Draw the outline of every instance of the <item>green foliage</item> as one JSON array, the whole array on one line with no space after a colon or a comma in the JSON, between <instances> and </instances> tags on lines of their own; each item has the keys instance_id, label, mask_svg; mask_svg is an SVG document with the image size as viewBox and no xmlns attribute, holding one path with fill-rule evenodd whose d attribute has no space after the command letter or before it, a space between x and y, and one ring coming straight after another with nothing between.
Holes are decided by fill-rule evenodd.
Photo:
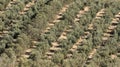
<instances>
[{"instance_id":1,"label":"green foliage","mask_svg":"<svg viewBox=\"0 0 120 67\"><path fill-rule=\"evenodd\" d=\"M90 52L91 51L99 45L103 43L102 37L109 25L110 26L111 22L115 15L119 12L120 8L120 4L119 0L36 0L36 1L33 6L28 6L26 7L26 5L34 1L32 0L18 0L14 2L16 3L10 3L14 1L12 0L0 0L0 67L52 67L81 67L85 63L88 56ZM104 46L102 46L98 49L90 62L86 67L119 67L120 65L118 62L120 62L119 54L120 52L120 45L119 47L120 41L120 23L118 23L117 26L116 31L115 29L111 35L114 35L110 37L108 41L104 42ZM87 38L83 38L83 39L82 43L78 44L77 51L73 52L73 56L69 58L66 58L66 55L71 51L69 51L72 46L77 42L79 38L85 35L84 32L88 32L89 30L90 34ZM52 42L56 42L60 45L59 48L63 49L60 51L55 51L53 56L51 60L47 59L46 56L46 52L49 51L50 47L52 47ZM76 22L74 21L77 16L76 16L79 12L80 10L84 10L85 5L86 6L90 7L90 10L77 19L81 19L80 20ZM96 15L96 13L102 9L102 8L106 9L104 16L100 19L94 19ZM61 14L62 18L58 19L56 19L56 15L58 15L58 14L65 5L70 5L68 6L66 11ZM67 30L71 30L65 35L66 39L58 39L61 35L62 33L66 31ZM92 22L94 29L90 31L89 29L88 31L88 27ZM56 22L53 26L49 26L49 24L53 22L55 20L60 20L60 22ZM48 26L50 29L48 33L43 32ZM115 55L118 57L114 59L111 59L111 55ZM28 52L26 50L28 49L32 49L32 51ZM25 12L24 15L20 14L20 12ZM26 58L23 56L26 55L30 57ZM29 9L25 11L25 7ZM33 41L37 41L37 43L33 43ZM72 28L69 27L72 26Z\"/></svg>"}]
</instances>

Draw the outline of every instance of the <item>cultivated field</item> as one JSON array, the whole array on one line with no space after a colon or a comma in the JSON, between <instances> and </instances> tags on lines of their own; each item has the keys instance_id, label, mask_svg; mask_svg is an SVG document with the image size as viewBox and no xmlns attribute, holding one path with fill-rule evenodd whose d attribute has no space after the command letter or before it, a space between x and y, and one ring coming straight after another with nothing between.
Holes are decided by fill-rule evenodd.
<instances>
[{"instance_id":1,"label":"cultivated field","mask_svg":"<svg viewBox=\"0 0 120 67\"><path fill-rule=\"evenodd\" d=\"M120 67L120 13L120 0L1 0L0 3L0 62L0 67Z\"/></svg>"}]
</instances>

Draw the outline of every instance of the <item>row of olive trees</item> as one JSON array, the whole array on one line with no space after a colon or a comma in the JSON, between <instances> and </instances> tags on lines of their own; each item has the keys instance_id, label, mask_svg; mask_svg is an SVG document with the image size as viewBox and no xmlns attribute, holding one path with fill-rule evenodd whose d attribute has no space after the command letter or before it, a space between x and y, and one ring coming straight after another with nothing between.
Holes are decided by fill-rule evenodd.
<instances>
[{"instance_id":1,"label":"row of olive trees","mask_svg":"<svg viewBox=\"0 0 120 67\"><path fill-rule=\"evenodd\" d=\"M96 66L105 67L114 67L112 66L116 67L120 66L118 63L120 60L119 58L115 59L112 59L111 57L112 55L116 55L117 52L119 48L119 44L118 46L119 42L119 35L118 37L119 33L119 29L117 27L117 31L114 31L114 36L113 37L108 40L110 41L106 41L108 42L104 44L105 46L100 48L95 55L95 56L91 62L87 67L94 67L92 66L98 67ZM103 22L105 23L101 24L100 23L102 22L99 23L99 25L96 25L98 31L100 31L101 28L102 33L96 33L95 37L100 37L104 34L101 34L106 31L106 28L110 25L111 19L109 18L115 17L113 16L119 12L119 10L117 4L119 4L119 2L116 3L117 2L111 3L109 7L108 7L106 12L107 12L106 16ZM101 39L100 42L98 40L94 39L95 41L95 43L96 45L101 43ZM100 25L100 27L98 26ZM117 11L114 11L115 10ZM119 28L119 25L118 26Z\"/></svg>"},{"instance_id":2,"label":"row of olive trees","mask_svg":"<svg viewBox=\"0 0 120 67\"><path fill-rule=\"evenodd\" d=\"M56 53L53 59L53 62L46 60L42 59L44 55L42 54L44 53L49 49L50 43L51 42L56 40L57 38L56 36L52 35L53 34L57 35L58 36L60 35L60 31L61 33L64 28L58 28L62 26L63 27L65 26L61 24L65 24L64 23L64 20L63 22L61 21L60 23L56 24L57 25L53 28L52 29L50 33L52 34L51 35L47 34L43 35L40 36L40 40L41 40L43 41L39 43L41 44L37 44L39 45L38 48L39 52L37 51L33 51L33 53L30 58L31 58L35 61L31 61L31 60L27 63L32 62L33 62L34 67L35 66L39 66L39 63L41 63L40 67L41 66L45 67L50 66L57 66L53 63L60 63L67 67L68 66L76 66L76 67L80 65L76 65L80 63L82 64L84 60L83 61L83 57L87 56L86 53L88 54L89 53L89 49L90 50L97 45L98 42L99 44L99 39L98 41L99 37L96 41L96 38L94 38L94 43L96 43L96 45L90 46L93 44L91 40L92 40L92 36L90 39L89 38L86 44L89 46L80 46L80 50L81 48L82 50L83 51L79 50L81 53L74 54L74 58L72 58L67 61L65 60L63 63L64 56L63 52L66 53L68 52L64 51L63 51L59 53L58 51L57 55ZM66 41L67 40L61 41L64 42L60 44L63 45L66 49L71 48L66 44L69 44L74 43L77 38L75 40L75 37L80 37L78 36L83 34L81 33L80 35L79 33L75 35L74 34L73 32L71 36L70 34L70 39ZM116 5L112 4L112 6L107 6L110 8L112 8L115 6L117 7L113 10L112 9L110 9L111 10L105 18L109 18L107 19L105 19L104 21L104 19L98 22L98 24L101 22L104 22L106 20L106 21L110 21L109 16L113 17L112 16L117 12L115 11L114 10L116 10L118 7ZM68 12L70 11L70 14L69 12L68 16L69 17L65 16L65 18L69 19L65 21L66 22L70 23L74 20L72 20L75 15L70 15L74 13L71 13L72 11L69 10ZM92 15L93 18L94 16L99 9L100 9L102 8L97 8L96 5L93 3L91 3L95 6L92 8L95 8L96 7L96 9L92 9L93 10L91 15ZM87 21L89 24L91 20L89 18L89 22L84 19L83 18L83 21L81 17L82 22L85 22L83 23L79 23L83 25L87 24ZM100 3L99 2L99 7L107 7L105 6L106 4L102 0L102 4ZM44 29L42 26L40 26L35 25L34 27L38 27L36 29L37 30L38 28L39 31L39 26L40 28L41 27ZM39 36L38 34L40 32L38 31L38 33L36 31L32 34L34 34L34 33ZM99 28L96 29L100 29L100 26L98 25L95 25ZM83 28L83 32L85 28L86 30L86 27L82 26ZM81 32L82 32L81 29L82 31L81 27L80 29L77 30ZM102 32L100 32L99 36L101 36ZM79 58L78 60L78 56L81 56L80 60ZM43 15L46 13L41 12L40 13L42 14L43 13ZM46 65L47 61L50 64ZM79 9L82 9L82 7L81 5ZM77 24L75 25L79 28L79 24L78 27ZM34 29L35 31L35 28L30 32L31 33ZM108 23L106 23L107 26L106 27L108 26ZM41 16L41 20L43 16L42 16L40 15ZM57 34L54 32L58 32ZM94 35L97 36L98 38L98 35ZM80 3L83 4L83 3L84 2ZM29 30L31 28L30 26ZM93 32L96 33L96 31ZM72 63L72 65L69 64ZM81 4L76 4L79 5ZM59 25L61 26L56 26ZM105 28L101 29L102 30ZM37 36L33 36L36 37L37 37ZM89 4L88 2L87 4ZM109 12L109 8L108 10ZM50 12L49 10L48 12ZM112 14L111 12L112 10ZM75 13L77 13L76 11ZM64 14L66 15L68 14ZM38 22L40 22L39 20ZM43 25L42 23L41 25ZM101 24L103 25L105 24L103 24ZM106 26L102 26L104 27ZM75 62L76 60L76 64ZM32 27L32 24L31 25ZM54 29L55 28L57 29ZM38 38L39 40L39 37ZM42 38L44 39L41 39ZM89 44L91 45L88 45ZM67 47L69 48L66 48ZM92 48L89 48L90 47Z\"/></svg>"},{"instance_id":3,"label":"row of olive trees","mask_svg":"<svg viewBox=\"0 0 120 67\"><path fill-rule=\"evenodd\" d=\"M57 35L58 35L62 32L60 31L59 30L59 29L64 31L64 29L61 25L68 27L66 26L70 25L74 26L74 31L73 31L67 35L68 39L69 40L64 40L60 42L62 43L60 43L62 46L63 51L59 53L59 52L56 54L55 55L53 58L53 62L55 63L59 63L63 64L61 63L66 64L64 63L63 62L64 57L65 59L64 54L66 54L68 49L69 48L73 45L72 44L76 42L76 41L79 37L79 36L83 34L85 27L86 26L89 24L92 19L92 15L93 15L94 18L95 12L94 12L95 10L96 11L97 13L98 9L94 9L96 6L97 4L93 7L93 6L94 5L90 4L92 7L89 13L87 13L81 18L79 23L73 23L73 21L77 13L81 8L82 10L84 5L85 7L84 3L83 5L80 5L76 2L75 4L71 6L65 14L64 17L64 21L63 19L60 23L56 24L56 25L55 27L51 29L49 34L41 35L40 39L42 42L41 41L39 45L38 43L38 50L39 50L41 54L40 55L42 56L38 56L39 54L35 53L37 55L33 57L34 53L33 51L33 54L30 56L32 56L31 58L38 58L39 57L39 58L38 60L40 60L40 59L42 60L42 58L45 58L43 57L45 52L46 52L51 44L51 42L56 40L58 38ZM42 63L41 62L36 59L37 64L38 63ZM70 66L69 62L70 61L65 62L68 63ZM57 25L59 25L63 28L61 28ZM78 61L77 59L79 58L76 58L76 62L77 61ZM71 46L69 45L66 44L71 44ZM93 14L91 13L94 13L94 16ZM75 60L75 59L71 59L74 60ZM94 10L93 12L93 10L93 8ZM78 54L77 56L79 56ZM81 60L80 58L79 60ZM100 10L100 7L99 8ZM87 19L89 20L86 20ZM74 63L73 64L74 66Z\"/></svg>"},{"instance_id":4,"label":"row of olive trees","mask_svg":"<svg viewBox=\"0 0 120 67\"><path fill-rule=\"evenodd\" d=\"M40 13L43 8L44 8L45 11L46 9L45 7L49 8L44 4L43 3L47 2L45 0L42 4L43 6L41 6L40 0L38 0L40 1L36 3L34 7L31 7L31 8L26 15L19 15L18 12L23 9L24 5L28 3L30 1L26 1L22 0L24 1L20 1L14 5L11 6L10 9L6 10L3 15L2 13L1 16L0 20L1 24L1 31L6 30L10 31L9 32L9 34L6 34L3 38L3 35L1 39L3 39L0 42L2 45L0 46L1 48L0 47L1 58L3 58L2 62L3 61L5 62L1 63L4 67L7 66L12 65L14 65L10 67L14 67L15 63L16 65L16 61L17 59L16 58L20 56L26 48L28 48L31 43L30 38L26 33L27 33L26 30L27 25L35 18L34 15L35 17L40 10ZM42 12L44 12L43 10ZM14 56L14 60L13 58ZM51 3L52 5L52 2ZM6 59L8 60L5 60Z\"/></svg>"},{"instance_id":5,"label":"row of olive trees","mask_svg":"<svg viewBox=\"0 0 120 67\"><path fill-rule=\"evenodd\" d=\"M86 21L86 18L83 19L84 18L80 19L81 21L78 26L78 23L75 23L75 26L73 27L78 28L77 30L79 31L76 32L76 31L74 31L72 33L70 33L71 35L69 35L66 37L71 38L66 41L67 40L61 42L61 44L62 46L65 47L65 51L63 47L63 51L62 52L58 52L57 54L55 54L55 56L53 57L53 62L41 58L45 58L43 57L44 55L43 55L47 50L50 47L51 44L50 44L50 42L54 41L58 38L57 36L59 36L62 30L63 30L64 28L60 28L60 26L64 27L64 25L67 25L67 22L68 22L68 24L72 24L74 18L73 17L75 17L75 13L77 13L77 12L74 12L74 13L70 10L68 11L68 13L65 13L65 19L64 19L65 20L60 22L60 23L56 24L56 26L54 28L51 29L50 34L48 34L46 35L46 34L45 35L41 35L40 38L38 37L38 39L42 40L42 42L40 42L40 44L38 44L39 45L37 50L39 50L39 51L33 51L33 53L30 58L32 58L32 60L29 61L28 64L29 62L33 62L33 64L34 66L44 66L44 67L47 67L48 65L52 67L52 66L56 66L56 64L54 64L54 63L62 63L60 65L63 65L64 67L67 67L68 66L70 67L70 66L72 67L72 66L74 66L76 67L83 63L84 59L83 59L85 56L87 56L87 54L88 54L89 50L90 50L96 46L97 46L97 44L101 42L100 38L97 38L102 36L102 33L104 31L104 28L107 28L108 25L109 25L109 21L111 21L111 19L109 19L113 17L113 15L115 15L115 13L117 13L118 12L119 6L117 6L118 3L111 3L111 2L106 3L106 2L102 1L102 3L100 2L97 3L97 2L96 3L98 5L98 3L99 3L99 6L96 6L94 2L91 3L93 7L92 8L96 8L96 9L92 9L93 11L91 11L92 14L86 16L90 16L90 18L87 18L87 19L89 19L89 21ZM70 46L67 45L67 44L71 44L72 45L73 43L75 43L76 40L79 39L77 37L78 37L83 34L81 33L82 31L83 30L84 33L84 30L88 27L84 27L89 24L93 16L94 17L97 11L100 10L101 8L107 8L107 11L108 13L104 17L105 19L103 19L99 21L93 21L93 22L98 22L94 24L97 27L97 29L96 28L97 32L96 31L93 31L93 34L96 34L94 35L94 38L91 37L88 39L86 44L87 44L87 46L84 45L84 46L81 46L79 47L80 50L79 49L80 53L76 53L74 54L74 57L66 61L66 60L63 60L65 57L64 57L67 52L66 49L70 48ZM77 11L77 10L82 9L83 6L78 6L79 7L79 9L78 8L76 9L75 4L74 7L71 8L74 8L75 7L76 10L75 11ZM36 30L38 29L39 30L38 33L39 33L40 30L39 30L39 27L42 27L42 26L37 26L36 24L33 28L34 28L35 31L35 28L34 27L37 27ZM104 64L102 64L102 59L100 63L101 65L104 65ZM81 26L83 29L80 28L79 30L79 26ZM45 65L48 62L51 64ZM91 40L93 40L95 45L93 45L93 42ZM39 13L46 14L42 12ZM42 23L45 20L41 21ZM76 5L77 6L77 5L80 5L80 4L78 4ZM45 17L43 16L40 18ZM83 2L81 2L81 5ZM33 34L35 33L36 34L36 31ZM79 56L79 59L78 59L78 56ZM100 23L102 22L103 24ZM61 25L64 24L63 26ZM68 15L67 17L66 15ZM39 20L38 22L40 22ZM33 23L33 25L35 24ZM64 24L65 22L66 24ZM82 27L81 25L83 25ZM43 30L44 28L42 28ZM100 32L99 30L101 30ZM57 34L56 32L58 32ZM78 32L80 32L80 34ZM34 37L36 37L36 35ZM90 44L89 46L88 44ZM43 24L40 24L43 25ZM60 26L57 26L60 25ZM31 28L28 28L31 29ZM76 62L76 63L73 63ZM88 3L89 4L89 2ZM99 7L97 8L97 7ZM33 22L35 22L33 21ZM104 23L106 23L104 24ZM31 26L33 26L31 25ZM31 34L31 35L33 35ZM69 37L69 36L71 36ZM80 57L82 57L80 58ZM32 61L32 60L34 60ZM53 63L53 62L55 62ZM48 5L47 6L48 6ZM116 11L115 11L116 10ZM41 15L40 15L41 16ZM49 16L48 16L49 17ZM92 17L91 17L92 16ZM66 20L67 19L67 20ZM87 23L88 22L88 23ZM36 23L37 24L37 23ZM46 23L47 24L47 23ZM44 27L44 26L43 26ZM67 26L66 26L67 27ZM58 28L58 29L57 28ZM81 31L81 32L80 31ZM75 32L75 33L74 32ZM98 34L99 33L99 34ZM53 35L52 35L53 34ZM39 36L39 35L38 35ZM42 38L42 39L41 39ZM106 59L106 58L105 58ZM97 60L97 59L96 59ZM104 60L105 61L105 60ZM43 61L43 62L42 62ZM41 63L41 64L40 63ZM40 64L40 65L39 64ZM79 65L78 65L79 64ZM94 64L93 65L94 65Z\"/></svg>"},{"instance_id":6,"label":"row of olive trees","mask_svg":"<svg viewBox=\"0 0 120 67\"><path fill-rule=\"evenodd\" d=\"M67 36L68 38L68 40L66 41L62 41L61 45L62 45L67 49L71 47L66 45L68 44L72 44L71 45L77 40L79 36L83 34L84 30L84 29L88 28L85 26L88 25L94 16L97 11L98 10L102 7L105 7L109 5L104 3L104 1L95 2L84 2L80 0L77 0L75 5L71 6L71 9L68 9L64 16L64 20L63 20L59 23L58 23L50 30L50 34L40 35L42 29L46 28L48 22L53 20L55 15L56 14L57 14L61 7L65 4L73 2L72 0L65 0L57 1L55 0L49 1L49 3L44 0L37 0L37 1L34 6L32 6L28 12L24 15L19 15L18 12L19 11L23 10L23 7L30 1L26 0L22 0L17 3L17 5L13 5L10 9L5 11L5 14L1 14L0 17L0 30L3 30L7 28L9 29L10 33L9 35L5 35L5 36L0 42L2 44L0 47L0 53L2 53L1 56L3 63L1 63L2 66L6 66L10 65L12 67L16 64L15 62L17 57L18 57L23 53L25 53L22 51L30 47L31 43L31 38L35 39L42 40L39 45L37 50L40 50L38 51L33 51L33 53L31 56L32 60L28 60L30 61L24 64L24 60L20 62L20 66L27 67L24 65L28 65L28 66L32 65L38 67L40 66L45 67L52 67L56 66L54 62L63 64L63 66L67 67L74 66L78 64L81 59L78 59L77 55L78 57L83 56L80 58L82 58L87 55L85 53L81 53L81 55L77 54L75 54L75 59L73 58L68 61L65 60L63 63L64 54L62 52L55 54L55 56L53 60L53 62L46 60L40 58L43 58L43 54L49 47L51 42L56 40L65 27L65 26L67 27L70 23L70 25L72 24L75 26L74 31ZM88 5L93 4L90 6L94 6L92 7L93 12L92 10L91 13L87 13L83 19L81 17L80 21L81 19L80 23L77 23L73 24L73 22L74 18L76 14L79 9L83 9L83 3L84 5ZM118 11L119 7L120 6L116 5L120 3L113 2L112 5L109 0L110 6L108 7L112 9L108 10L111 12L112 10L112 13L108 13L112 16L111 17ZM103 30L107 24L107 22L106 23L103 27L101 30ZM100 27L99 25L95 25L99 28L96 29L101 29L98 27ZM87 46L87 48L86 47L86 45L84 49L86 49L90 47ZM7 1L2 3L6 3L7 5ZM64 51L64 53L67 53L67 51ZM73 63L73 61L76 61L76 63ZM111 18L107 16L106 18ZM107 20L106 21L111 21L109 20L111 19ZM98 35L94 36L97 37L98 37ZM96 9L93 9L93 8L97 8ZM98 8L96 7L100 7L100 8ZM82 29L80 27L81 25ZM80 62L81 64L82 62L82 61ZM102 5L105 4L104 6ZM88 19L90 20L85 20ZM95 38L94 39L96 42ZM69 64L72 63L71 65ZM101 35L100 33L99 35ZM97 6L96 5L97 3ZM99 31L98 32L99 34ZM5 60L6 59L8 60ZM48 63L50 64L47 64Z\"/></svg>"},{"instance_id":7,"label":"row of olive trees","mask_svg":"<svg viewBox=\"0 0 120 67\"><path fill-rule=\"evenodd\" d=\"M101 25L103 25L103 27L106 27L106 25L104 25L104 24L108 24L109 25L106 21L108 21L109 22L111 19L110 18L114 15L114 13L117 13L118 12L118 9L117 6L114 4L116 7L113 6L106 7L107 11L108 12L107 15L104 16L104 18L108 18L108 19L103 19L99 21L97 20L92 22L98 22L94 24L96 28L97 27L96 31L93 31L93 33L94 35L91 36L95 36L90 38L90 39L88 39L88 41L87 41L86 45L84 45L79 47L79 51L80 51L79 55L76 54L74 54L75 57L74 58L76 57L76 55L78 56L80 55L82 59L81 59L82 61L81 62L83 62L84 61L83 58L85 58L85 55L87 57L87 55L91 49L92 50L92 48L93 48L98 45L97 44L101 43L101 40L100 40L101 38L100 37L102 36L102 33L104 31L105 28L104 29L103 28L101 28ZM116 12L113 13L113 12L111 12L112 10L116 10ZM60 54L56 56L57 58L60 56ZM93 41L91 41L91 38L94 40L94 42ZM104 24L101 24L101 23L104 23ZM100 29L101 29L101 32L100 32ZM90 44L89 46L88 44ZM113 15L110 14L113 14ZM66 45L69 46L66 44ZM113 8L114 7L114 9ZM77 61L79 61L77 60ZM80 66L78 65L78 66ZM100 9L100 8L99 8ZM111 8L112 8L112 9ZM110 13L109 12L110 12ZM97 32L96 31L97 31ZM90 43L91 42L91 43ZM65 46L66 47L66 46ZM62 52L63 53L63 52ZM82 64L82 63L81 63ZM77 67L77 66L76 67Z\"/></svg>"}]
</instances>

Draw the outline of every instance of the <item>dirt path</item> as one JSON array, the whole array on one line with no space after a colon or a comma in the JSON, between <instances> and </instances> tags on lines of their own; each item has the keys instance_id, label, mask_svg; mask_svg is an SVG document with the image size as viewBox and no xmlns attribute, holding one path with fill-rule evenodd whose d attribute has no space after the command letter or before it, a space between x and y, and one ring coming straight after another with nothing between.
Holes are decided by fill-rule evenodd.
<instances>
[{"instance_id":1,"label":"dirt path","mask_svg":"<svg viewBox=\"0 0 120 67\"><path fill-rule=\"evenodd\" d=\"M0 31L0 38L1 38L7 35L8 33L9 35L9 32L7 28L6 30ZM17 1L18 0L13 0L9 2L5 9L5 10L9 9L12 5L13 3L14 5ZM31 49L27 49L25 52L27 53L23 55L20 55L25 58L26 58L30 57L26 54L29 54L32 50ZM28 3L24 9L25 10L27 8L32 6L35 1L33 0L32 2ZM19 57L16 61L16 66L19 62ZM0 11L0 13L4 13L6 11Z\"/></svg>"},{"instance_id":2,"label":"dirt path","mask_svg":"<svg viewBox=\"0 0 120 67\"><path fill-rule=\"evenodd\" d=\"M56 51L61 50L61 47L58 46L60 46L59 42L53 42L52 47L50 48L54 47L55 48L51 50L51 49L46 53L46 55L47 55L49 59L51 59L53 55L54 55ZM65 29L58 39L59 40L67 39L67 36L65 36L71 32L73 27L70 25L68 29ZM76 16L77 16L74 20L74 22L78 22L75 20L78 19L82 16L79 15L84 15L86 11L87 13L89 11L89 7L84 7L84 10L80 10ZM56 50L55 51L55 49L56 49Z\"/></svg>"},{"instance_id":3,"label":"dirt path","mask_svg":"<svg viewBox=\"0 0 120 67\"><path fill-rule=\"evenodd\" d=\"M66 40L67 39L67 36L65 36L72 31L71 28L72 26L69 26L69 28L64 30L61 34L60 37L57 40L56 42L52 42L52 47L51 47L48 52L46 52L46 55L48 58L51 59L54 54L55 54L55 52L61 50L61 48L59 42L58 42L59 40L63 40L63 39ZM52 50L51 48L53 48ZM68 31L69 30L69 31ZM54 47L54 48L53 47Z\"/></svg>"},{"instance_id":4,"label":"dirt path","mask_svg":"<svg viewBox=\"0 0 120 67\"><path fill-rule=\"evenodd\" d=\"M68 9L69 5L65 5L60 11L58 15L57 14L55 20L51 23L48 24L48 28L47 26L46 30L50 30L52 25L53 26L55 25L53 24L52 23L56 23L56 20L62 17L61 14L63 15L64 12ZM25 50L25 54L23 54L22 53L21 58L27 58L25 59L29 58L30 54L35 47L36 49L36 45L34 45L29 48ZM32 6L34 2L35 1L32 2L27 4L23 11L23 14L25 13L24 11L27 7L28 10L28 7ZM57 50L60 48L54 48L54 46L49 49L51 50L55 50L53 49ZM36 44L40 42L36 41L33 41L32 40L33 44ZM18 63L20 61L18 58ZM32 4L32 5L31 6L31 4ZM60 14L60 15L59 16L59 14ZM54 44L54 43L53 42L53 44Z\"/></svg>"},{"instance_id":5,"label":"dirt path","mask_svg":"<svg viewBox=\"0 0 120 67\"><path fill-rule=\"evenodd\" d=\"M120 18L120 15L119 14L115 15L115 18L114 18L109 26L106 31L103 35L102 38L102 42L104 42L108 41L109 37L113 36L112 35L111 33L117 28L118 21L120 21L118 18ZM104 46L104 44L101 44L95 48L90 52L88 57L86 61L85 60L85 64L86 66L87 62L91 63L88 61L92 60L93 57L96 53L98 49L100 49L101 46ZM115 55L111 55L111 58L114 59L118 56ZM106 33L107 35L108 36L105 35ZM119 15L119 16L118 17L118 15Z\"/></svg>"},{"instance_id":6,"label":"dirt path","mask_svg":"<svg viewBox=\"0 0 120 67\"><path fill-rule=\"evenodd\" d=\"M92 34L88 31L86 31L85 33L84 31L84 36L80 36L80 37L77 41L72 47L69 51L71 52L68 54L67 55L68 58L72 56L73 54L72 53L76 51L77 51L78 47L79 46L83 44L84 40L86 40L86 38L87 38ZM100 20L101 18L105 12L102 12L106 10L105 9L101 9L96 15L95 19L98 19L98 16ZM92 22L91 24L88 25L88 30L93 30L94 26ZM88 57L92 57L92 56L96 51L96 49L95 49L89 54L92 54Z\"/></svg>"},{"instance_id":7,"label":"dirt path","mask_svg":"<svg viewBox=\"0 0 120 67\"><path fill-rule=\"evenodd\" d=\"M45 29L45 31L44 29L42 33L48 33L53 26L57 23L61 21L61 20L59 19L63 17L63 13L65 13L67 9L68 9L70 5L73 5L71 4L67 5L65 5L55 17L53 21L48 23L48 25Z\"/></svg>"}]
</instances>

